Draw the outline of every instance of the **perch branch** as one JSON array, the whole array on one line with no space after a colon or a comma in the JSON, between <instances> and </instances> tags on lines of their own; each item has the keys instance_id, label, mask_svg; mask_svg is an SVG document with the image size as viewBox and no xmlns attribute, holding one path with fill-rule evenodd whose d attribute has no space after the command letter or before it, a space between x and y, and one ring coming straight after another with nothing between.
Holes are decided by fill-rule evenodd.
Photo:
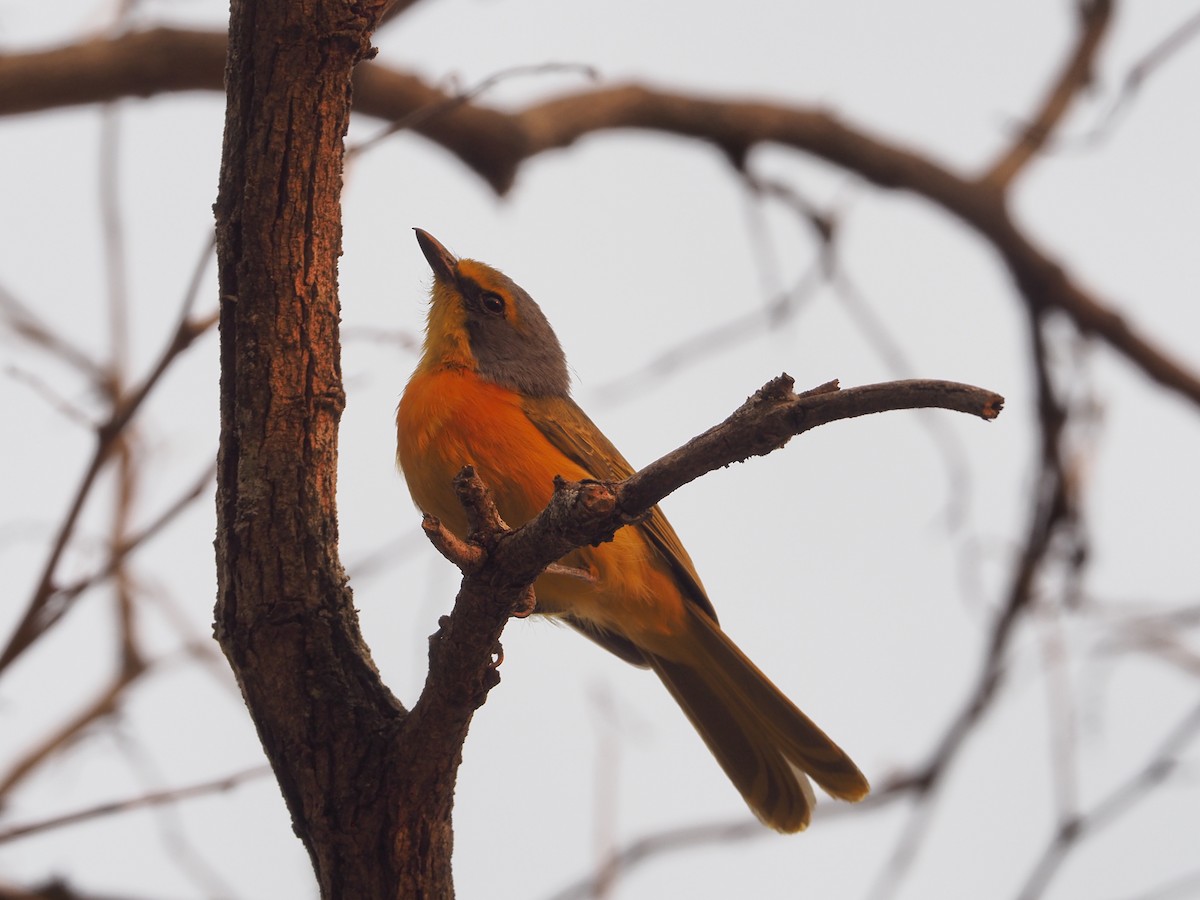
<instances>
[{"instance_id":1,"label":"perch branch","mask_svg":"<svg viewBox=\"0 0 1200 900\"><path fill-rule=\"evenodd\" d=\"M430 668L426 686L405 727L442 729L445 721L457 722L464 735L472 714L499 679L495 664L499 638L508 617L531 610L530 585L546 568L577 547L610 540L617 529L637 520L652 506L678 488L712 470L780 449L794 436L829 422L890 410L928 408L955 410L990 420L997 416L1004 405L1001 395L971 386L945 381L900 381L841 390L834 381L801 393L793 392L793 380L785 373L761 388L725 421L619 483L556 481L554 496L542 514L510 533L497 517L479 516L481 499L488 493L472 469L461 473L455 487L473 521L488 521L488 528L475 527L467 543L488 552L476 569L477 555L451 551L472 561L451 614L443 619L439 632L431 638ZM437 530L432 537L440 548L449 544ZM428 749L427 735L416 742Z\"/></svg>"}]
</instances>

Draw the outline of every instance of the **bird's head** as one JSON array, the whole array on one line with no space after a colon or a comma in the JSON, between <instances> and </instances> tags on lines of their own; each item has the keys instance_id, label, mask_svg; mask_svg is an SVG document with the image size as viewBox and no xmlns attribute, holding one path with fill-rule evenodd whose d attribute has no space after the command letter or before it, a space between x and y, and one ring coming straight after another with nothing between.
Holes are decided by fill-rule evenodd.
<instances>
[{"instance_id":1,"label":"bird's head","mask_svg":"<svg viewBox=\"0 0 1200 900\"><path fill-rule=\"evenodd\" d=\"M569 373L564 354L556 336L541 310L526 291L501 272L476 260L457 258L427 232L414 229L419 244L433 272L434 281L421 365L462 365L475 371L483 378L526 396L566 396L569 392Z\"/></svg>"}]
</instances>

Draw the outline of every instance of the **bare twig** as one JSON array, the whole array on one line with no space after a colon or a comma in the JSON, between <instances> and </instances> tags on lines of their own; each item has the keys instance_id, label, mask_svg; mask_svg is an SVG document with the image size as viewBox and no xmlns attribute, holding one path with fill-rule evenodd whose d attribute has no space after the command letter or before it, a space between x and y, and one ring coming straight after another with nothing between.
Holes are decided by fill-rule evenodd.
<instances>
[{"instance_id":1,"label":"bare twig","mask_svg":"<svg viewBox=\"0 0 1200 900\"><path fill-rule=\"evenodd\" d=\"M1028 305L1060 308L1083 333L1098 336L1163 386L1200 405L1200 375L1143 336L1099 297L1085 290L1047 252L1034 244L1012 220L1004 196L1005 175L964 176L922 154L875 137L821 110L752 101L700 98L654 90L638 85L612 86L551 99L511 114L464 102L428 86L415 76L367 63L355 70L355 109L396 122L421 110L443 109L438 115L421 115L408 125L456 155L501 194L512 186L518 168L529 158L567 146L594 132L639 127L711 143L732 160L744 160L754 147L775 143L827 160L883 188L910 191L929 199L982 235L1001 253ZM183 89L222 90L224 35L158 29L70 48L0 57L0 114ZM1083 39L1009 163L1002 165L1005 172L1017 169L1045 142L1039 134L1060 118L1064 104L1082 83L1106 21L1107 0L1087 4Z\"/></svg>"},{"instance_id":2,"label":"bare twig","mask_svg":"<svg viewBox=\"0 0 1200 900\"><path fill-rule=\"evenodd\" d=\"M1200 36L1200 12L1196 12L1174 28L1148 51L1131 67L1122 81L1111 104L1100 120L1082 139L1084 143L1095 143L1111 131L1123 111L1127 109L1148 80L1155 73L1190 42Z\"/></svg>"},{"instance_id":3,"label":"bare twig","mask_svg":"<svg viewBox=\"0 0 1200 900\"><path fill-rule=\"evenodd\" d=\"M998 189L1006 188L1028 162L1043 149L1079 93L1091 84L1095 59L1112 20L1113 4L1110 0L1088 0L1078 4L1080 15L1079 32L1074 50L1049 88L1038 111L1016 140L991 167L982 180Z\"/></svg>"},{"instance_id":4,"label":"bare twig","mask_svg":"<svg viewBox=\"0 0 1200 900\"><path fill-rule=\"evenodd\" d=\"M1049 750L1053 780L1056 815L1059 821L1067 821L1076 815L1079 805L1077 726L1078 714L1072 701L1073 693L1070 682L1068 650L1063 632L1062 607L1045 604L1039 610L1039 635L1042 653L1043 678L1047 695Z\"/></svg>"},{"instance_id":5,"label":"bare twig","mask_svg":"<svg viewBox=\"0 0 1200 900\"><path fill-rule=\"evenodd\" d=\"M626 877L645 863L673 853L692 851L705 846L727 846L733 843L762 837L766 832L756 820L746 819L734 822L720 822L669 829L634 840L612 854L596 872L553 894L548 900L591 900L602 897L619 877Z\"/></svg>"},{"instance_id":6,"label":"bare twig","mask_svg":"<svg viewBox=\"0 0 1200 900\"><path fill-rule=\"evenodd\" d=\"M1053 537L1068 515L1067 490L1061 463L1061 432L1066 422L1047 368L1042 316L1029 315L1032 355L1038 378L1042 431L1042 467L1030 510L1023 547L1011 575L1005 603L991 624L983 662L974 684L959 711L943 733L922 772L917 777L918 806L886 864L880 870L870 895L879 900L893 895L920 849L932 818L932 808L944 778L974 728L998 698L1005 676L1008 649L1032 602L1035 582L1053 546Z\"/></svg>"},{"instance_id":7,"label":"bare twig","mask_svg":"<svg viewBox=\"0 0 1200 900\"><path fill-rule=\"evenodd\" d=\"M619 377L597 387L595 393L598 401L611 403L645 390L645 385L678 372L692 362L712 359L715 354L732 349L741 340L768 332L800 310L815 294L823 282L826 272L823 262L818 260L802 274L795 284L781 292L766 305L748 310L704 331L686 337L657 354L654 358Z\"/></svg>"},{"instance_id":8,"label":"bare twig","mask_svg":"<svg viewBox=\"0 0 1200 900\"><path fill-rule=\"evenodd\" d=\"M14 661L66 612L70 605L70 600L60 604L56 580L58 565L73 535L76 524L98 476L109 460L122 432L173 362L192 342L209 328L213 322L211 318L200 323L187 319L181 321L165 346L156 365L136 389L132 391L97 430L96 447L52 544L35 589L17 626L0 656L0 673ZM190 295L184 302L190 306Z\"/></svg>"},{"instance_id":9,"label":"bare twig","mask_svg":"<svg viewBox=\"0 0 1200 900\"><path fill-rule=\"evenodd\" d=\"M133 798L105 803L68 813L10 827L0 831L0 843L10 842L44 832L123 813L229 791L247 781L270 776L270 766L259 765L216 779L184 787L150 792Z\"/></svg>"},{"instance_id":10,"label":"bare twig","mask_svg":"<svg viewBox=\"0 0 1200 900\"><path fill-rule=\"evenodd\" d=\"M486 552L480 547L466 542L456 536L435 517L430 515L425 515L422 524L422 529L439 553L458 568L464 574L472 574L480 569L486 558Z\"/></svg>"},{"instance_id":11,"label":"bare twig","mask_svg":"<svg viewBox=\"0 0 1200 900\"><path fill-rule=\"evenodd\" d=\"M83 409L62 395L34 373L9 365L4 368L5 374L17 381L26 385L50 407L56 410L66 419L89 430L94 428L95 424Z\"/></svg>"},{"instance_id":12,"label":"bare twig","mask_svg":"<svg viewBox=\"0 0 1200 900\"><path fill-rule=\"evenodd\" d=\"M771 835L756 819L743 819L666 828L633 840L613 851L596 871L554 893L547 900L596 900L613 887L619 879L629 877L638 869L671 854L693 852L706 846L727 846L731 843L761 839ZM904 797L915 785L909 778L897 778L874 788L870 796L853 806L818 806L814 815L821 822L860 816L869 809L883 808Z\"/></svg>"},{"instance_id":13,"label":"bare twig","mask_svg":"<svg viewBox=\"0 0 1200 900\"><path fill-rule=\"evenodd\" d=\"M0 285L0 311L13 333L25 339L28 345L42 350L75 369L92 383L98 382L102 372L100 364L85 351L54 330L7 289Z\"/></svg>"},{"instance_id":14,"label":"bare twig","mask_svg":"<svg viewBox=\"0 0 1200 900\"><path fill-rule=\"evenodd\" d=\"M48 759L64 750L88 728L115 713L126 689L148 671L148 665L136 659L124 661L129 665L122 665L109 682L95 698L59 727L45 735L36 745L24 753L9 769L0 780L0 797L4 797Z\"/></svg>"},{"instance_id":15,"label":"bare twig","mask_svg":"<svg viewBox=\"0 0 1200 900\"><path fill-rule=\"evenodd\" d=\"M144 805L158 821L157 835L167 852L168 856L203 896L227 898L231 900L238 900L238 893L223 874L221 865L208 861L184 828L180 817L178 804L170 801L162 801ZM154 787L165 782L156 760L135 738L117 728L114 735L131 773L142 785L148 795L170 793ZM255 770L247 770L222 780L236 785L239 776L243 778Z\"/></svg>"},{"instance_id":16,"label":"bare twig","mask_svg":"<svg viewBox=\"0 0 1200 900\"><path fill-rule=\"evenodd\" d=\"M1173 774L1180 764L1180 754L1200 731L1200 705L1196 705L1179 721L1144 765L1127 780L1115 788L1089 812L1063 822L1030 873L1018 896L1020 900L1034 900L1042 895L1050 883L1072 847L1113 822L1133 805L1145 799L1150 790L1163 782Z\"/></svg>"},{"instance_id":17,"label":"bare twig","mask_svg":"<svg viewBox=\"0 0 1200 900\"><path fill-rule=\"evenodd\" d=\"M795 317L832 275L835 231L833 216L818 209L792 187L778 181L759 177L742 165L737 172L754 197L776 199L786 204L811 231L817 242L817 257L788 288L772 292L763 306L746 311L706 330L685 337L655 355L652 359L617 378L599 386L595 392L599 402L614 402L646 389L648 382L663 383L667 375L676 374L692 364L713 359L716 354L734 347L742 340L774 330ZM760 253L767 244L765 240L756 242Z\"/></svg>"},{"instance_id":18,"label":"bare twig","mask_svg":"<svg viewBox=\"0 0 1200 900\"><path fill-rule=\"evenodd\" d=\"M567 72L581 74L593 82L599 75L592 67L575 63L545 63L536 65L516 66L496 72L471 87L460 90L416 109L394 120L376 134L348 148L345 155L347 162L377 145L389 137L401 131L414 129L431 119L441 116L478 98L500 83L516 77Z\"/></svg>"},{"instance_id":19,"label":"bare twig","mask_svg":"<svg viewBox=\"0 0 1200 900\"><path fill-rule=\"evenodd\" d=\"M135 533L126 535L111 547L104 565L96 571L61 586L58 590L58 595L65 600L71 600L112 576L128 557L164 530L198 499L206 495L206 489L212 485L215 472L215 460L173 501L145 526Z\"/></svg>"},{"instance_id":20,"label":"bare twig","mask_svg":"<svg viewBox=\"0 0 1200 900\"><path fill-rule=\"evenodd\" d=\"M837 296L860 332L895 378L910 378L915 376L917 368L908 358L902 346L889 331L844 265L836 257L831 265L831 281ZM945 425L944 420L929 411L919 411L917 421L941 453L949 486L945 510L945 520L951 527L965 520L969 506L969 468L966 454L955 433Z\"/></svg>"},{"instance_id":21,"label":"bare twig","mask_svg":"<svg viewBox=\"0 0 1200 900\"><path fill-rule=\"evenodd\" d=\"M639 514L674 490L713 469L770 452L785 444L790 438L830 422L892 410L938 408L967 413L989 421L999 415L1004 403L1002 396L976 387L950 382L926 380L899 381L839 390L835 382L802 394L792 394L792 380L786 374L768 383L725 421L640 471L620 485L617 507L629 516Z\"/></svg>"}]
</instances>

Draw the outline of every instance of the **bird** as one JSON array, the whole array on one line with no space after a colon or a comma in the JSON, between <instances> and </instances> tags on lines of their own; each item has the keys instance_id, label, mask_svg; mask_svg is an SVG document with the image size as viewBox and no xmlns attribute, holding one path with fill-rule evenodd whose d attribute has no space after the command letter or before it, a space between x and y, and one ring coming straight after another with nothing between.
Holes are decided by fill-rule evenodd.
<instances>
[{"instance_id":1,"label":"bird","mask_svg":"<svg viewBox=\"0 0 1200 900\"><path fill-rule=\"evenodd\" d=\"M456 257L429 233L417 227L415 237L434 276L421 354L397 406L397 462L417 508L465 539L468 521L453 488L454 475L469 464L491 489L500 515L514 529L533 518L551 501L555 478L617 482L633 474L633 468L570 396L570 370L559 340L538 304L508 276L477 260ZM623 660L657 674L758 820L779 832L792 833L808 827L816 799L810 778L832 797L855 802L868 795L869 783L847 754L785 696L725 634L689 554L657 505L642 519L617 531L610 542L575 550L535 581L536 613L562 621Z\"/></svg>"}]
</instances>

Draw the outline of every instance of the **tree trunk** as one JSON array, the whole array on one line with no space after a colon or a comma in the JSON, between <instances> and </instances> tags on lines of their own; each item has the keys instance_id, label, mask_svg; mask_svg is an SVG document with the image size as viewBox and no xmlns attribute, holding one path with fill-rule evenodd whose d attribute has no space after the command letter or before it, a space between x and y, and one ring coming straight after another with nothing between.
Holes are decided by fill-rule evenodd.
<instances>
[{"instance_id":1,"label":"tree trunk","mask_svg":"<svg viewBox=\"0 0 1200 900\"><path fill-rule=\"evenodd\" d=\"M337 261L341 251L340 188L352 69L365 56L381 3L359 3L234 0L225 80L228 102L216 218L221 310L221 441L219 450L216 635L235 673L325 898L450 897L450 808L458 757L441 757L434 771L410 765L422 752L405 729L406 712L381 682L362 638L337 551L336 484L337 430L344 403L338 336Z\"/></svg>"}]
</instances>

